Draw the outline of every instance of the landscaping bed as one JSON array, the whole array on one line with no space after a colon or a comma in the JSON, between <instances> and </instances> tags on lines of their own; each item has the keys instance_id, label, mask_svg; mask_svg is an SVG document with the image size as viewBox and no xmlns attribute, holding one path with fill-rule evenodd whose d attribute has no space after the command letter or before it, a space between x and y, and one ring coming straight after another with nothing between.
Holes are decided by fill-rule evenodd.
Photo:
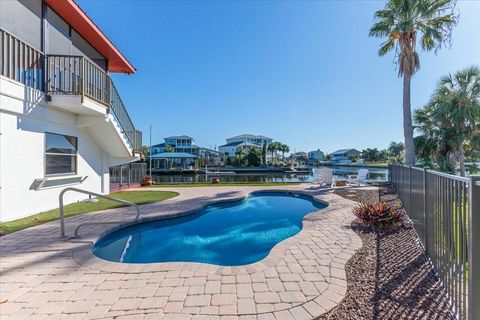
<instances>
[{"instance_id":1,"label":"landscaping bed","mask_svg":"<svg viewBox=\"0 0 480 320\"><path fill-rule=\"evenodd\" d=\"M357 221L352 224L353 230L362 238L363 246L347 263L346 270L348 286L346 296L338 306L322 316L317 320L374 319L439 319L446 320L455 319L448 306L446 294L427 259L423 250L419 245L417 236L413 228L397 227L381 231L362 225ZM376 190L348 189L338 190L334 193L351 200L365 202L387 201L398 209L400 204L394 192L385 187Z\"/></svg>"}]
</instances>

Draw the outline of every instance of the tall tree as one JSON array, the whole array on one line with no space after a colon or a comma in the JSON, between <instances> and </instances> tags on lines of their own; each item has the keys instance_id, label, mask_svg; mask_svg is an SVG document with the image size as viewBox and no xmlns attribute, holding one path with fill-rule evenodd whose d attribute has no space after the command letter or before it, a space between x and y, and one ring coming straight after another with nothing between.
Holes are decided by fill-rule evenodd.
<instances>
[{"instance_id":1,"label":"tall tree","mask_svg":"<svg viewBox=\"0 0 480 320\"><path fill-rule=\"evenodd\" d=\"M388 0L384 9L375 13L375 22L370 31L369 36L386 38L377 53L382 56L395 49L399 77L403 77L403 121L405 145L405 164L410 165L415 165L415 159L410 94L411 77L420 69L420 62L416 47L418 36L421 47L425 51L438 50L444 45L450 42L452 28L457 24L457 17L454 13L455 0Z\"/></svg>"},{"instance_id":2,"label":"tall tree","mask_svg":"<svg viewBox=\"0 0 480 320\"><path fill-rule=\"evenodd\" d=\"M267 149L271 154L271 163L273 166L274 162L274 155L277 150L277 143L275 142L271 142L273 143L268 144Z\"/></svg>"},{"instance_id":3,"label":"tall tree","mask_svg":"<svg viewBox=\"0 0 480 320\"><path fill-rule=\"evenodd\" d=\"M261 161L261 151L257 148L252 147L251 149L250 147L246 155L246 157L247 165L250 166L258 167L260 165Z\"/></svg>"},{"instance_id":4,"label":"tall tree","mask_svg":"<svg viewBox=\"0 0 480 320\"><path fill-rule=\"evenodd\" d=\"M388 149L388 151L393 159L392 160L396 163L401 162L402 154L405 148L404 144L402 142L398 142L392 141L389 146Z\"/></svg>"},{"instance_id":5,"label":"tall tree","mask_svg":"<svg viewBox=\"0 0 480 320\"><path fill-rule=\"evenodd\" d=\"M282 153L282 161L285 162L285 153L288 153L290 150L288 145L282 143L280 146L279 152L280 150Z\"/></svg>"},{"instance_id":6,"label":"tall tree","mask_svg":"<svg viewBox=\"0 0 480 320\"><path fill-rule=\"evenodd\" d=\"M263 165L267 165L266 157L267 149L267 145L265 141L264 144L262 146L262 163Z\"/></svg>"},{"instance_id":7,"label":"tall tree","mask_svg":"<svg viewBox=\"0 0 480 320\"><path fill-rule=\"evenodd\" d=\"M365 160L363 161L370 162L376 162L382 160L382 151L380 151L376 148L368 148L361 151L361 158Z\"/></svg>"},{"instance_id":8,"label":"tall tree","mask_svg":"<svg viewBox=\"0 0 480 320\"><path fill-rule=\"evenodd\" d=\"M453 75L449 74L441 78L428 105L415 111L415 121L417 125L417 130L422 134L417 139L418 152L426 158L431 155L441 168L445 168L449 171L454 171L456 164L460 164L460 174L465 177L465 160L466 150L475 149L479 145L480 125L480 67L473 66L459 71Z\"/></svg>"}]
</instances>

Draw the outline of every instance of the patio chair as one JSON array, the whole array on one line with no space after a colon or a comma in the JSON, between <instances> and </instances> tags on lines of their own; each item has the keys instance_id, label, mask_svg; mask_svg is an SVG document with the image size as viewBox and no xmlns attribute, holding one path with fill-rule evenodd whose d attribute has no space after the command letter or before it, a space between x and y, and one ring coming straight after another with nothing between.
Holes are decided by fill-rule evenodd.
<instances>
[{"instance_id":1,"label":"patio chair","mask_svg":"<svg viewBox=\"0 0 480 320\"><path fill-rule=\"evenodd\" d=\"M364 183L367 177L368 173L368 169L360 169L356 175L348 175L348 183L351 184L355 184L359 186L360 186L361 183Z\"/></svg>"},{"instance_id":2,"label":"patio chair","mask_svg":"<svg viewBox=\"0 0 480 320\"><path fill-rule=\"evenodd\" d=\"M313 168L312 170L316 181L318 183L319 183L321 187L323 184L330 185L331 187L335 186L336 178L333 174L333 170L328 168L323 168L317 169L319 168Z\"/></svg>"}]
</instances>

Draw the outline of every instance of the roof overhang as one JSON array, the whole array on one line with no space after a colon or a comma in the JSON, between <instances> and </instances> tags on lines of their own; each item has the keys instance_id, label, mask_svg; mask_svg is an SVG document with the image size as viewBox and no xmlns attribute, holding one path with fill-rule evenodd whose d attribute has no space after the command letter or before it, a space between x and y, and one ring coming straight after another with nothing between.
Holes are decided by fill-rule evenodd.
<instances>
[{"instance_id":1,"label":"roof overhang","mask_svg":"<svg viewBox=\"0 0 480 320\"><path fill-rule=\"evenodd\" d=\"M93 22L74 0L45 0L48 5L60 16L68 23L102 55L108 60L108 71L122 73L135 73L135 69L114 45L105 35Z\"/></svg>"}]
</instances>

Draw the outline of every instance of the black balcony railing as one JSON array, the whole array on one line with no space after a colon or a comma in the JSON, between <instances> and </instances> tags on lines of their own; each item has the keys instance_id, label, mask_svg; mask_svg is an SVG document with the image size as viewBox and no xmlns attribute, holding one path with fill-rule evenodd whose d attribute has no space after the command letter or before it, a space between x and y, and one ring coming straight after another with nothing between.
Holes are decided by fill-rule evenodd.
<instances>
[{"instance_id":1,"label":"black balcony railing","mask_svg":"<svg viewBox=\"0 0 480 320\"><path fill-rule=\"evenodd\" d=\"M18 81L30 87L44 91L49 95L79 95L82 99L87 98L105 106L121 128L126 139L133 149L133 152L142 152L142 133L135 128L122 100L109 75L94 63L87 58L82 56L43 54L0 28L0 74L11 79Z\"/></svg>"},{"instance_id":2,"label":"black balcony railing","mask_svg":"<svg viewBox=\"0 0 480 320\"><path fill-rule=\"evenodd\" d=\"M141 132L136 130L121 98L111 78L107 73L83 56L47 55L47 94L56 94L79 95L83 98L89 98L107 107L109 112L113 115L121 128L123 133L135 152L141 152Z\"/></svg>"},{"instance_id":3,"label":"black balcony railing","mask_svg":"<svg viewBox=\"0 0 480 320\"><path fill-rule=\"evenodd\" d=\"M44 59L42 53L21 41L0 28L0 74L8 78L15 80L38 90L44 90L43 69L44 71L43 64Z\"/></svg>"}]
</instances>

